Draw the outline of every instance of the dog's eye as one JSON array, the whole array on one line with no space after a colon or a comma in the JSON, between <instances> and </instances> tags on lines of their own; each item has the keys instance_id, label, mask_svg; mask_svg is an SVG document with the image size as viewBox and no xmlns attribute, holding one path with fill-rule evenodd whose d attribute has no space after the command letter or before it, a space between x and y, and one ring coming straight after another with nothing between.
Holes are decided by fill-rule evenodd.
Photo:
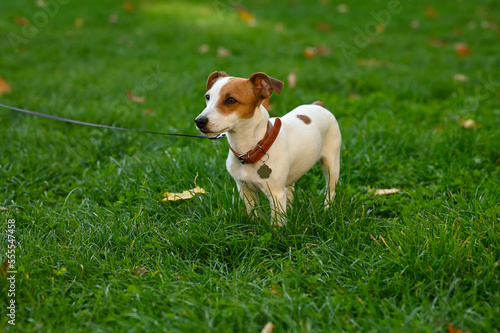
<instances>
[{"instance_id":1,"label":"dog's eye","mask_svg":"<svg viewBox=\"0 0 500 333\"><path fill-rule=\"evenodd\" d=\"M237 101L237 100L232 97L228 97L225 101L225 104L228 105L232 105L238 102Z\"/></svg>"},{"instance_id":2,"label":"dog's eye","mask_svg":"<svg viewBox=\"0 0 500 333\"><path fill-rule=\"evenodd\" d=\"M205 96L206 101L208 102L210 100L210 96L211 95L207 94Z\"/></svg>"}]
</instances>

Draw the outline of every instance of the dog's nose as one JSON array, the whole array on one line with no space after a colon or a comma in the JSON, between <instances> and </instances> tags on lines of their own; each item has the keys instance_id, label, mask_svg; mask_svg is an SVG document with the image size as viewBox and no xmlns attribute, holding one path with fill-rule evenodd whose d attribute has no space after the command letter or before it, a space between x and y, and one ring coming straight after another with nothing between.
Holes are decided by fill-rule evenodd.
<instances>
[{"instance_id":1,"label":"dog's nose","mask_svg":"<svg viewBox=\"0 0 500 333\"><path fill-rule=\"evenodd\" d=\"M200 129L204 128L207 124L209 120L208 119L208 118L204 116L200 116L195 119L195 123L198 128Z\"/></svg>"}]
</instances>

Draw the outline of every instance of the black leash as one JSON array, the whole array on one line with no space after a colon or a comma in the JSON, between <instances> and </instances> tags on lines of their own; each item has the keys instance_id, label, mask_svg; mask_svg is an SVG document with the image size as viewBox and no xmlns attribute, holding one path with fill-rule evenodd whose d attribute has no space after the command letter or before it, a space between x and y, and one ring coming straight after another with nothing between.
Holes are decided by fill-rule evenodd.
<instances>
[{"instance_id":1,"label":"black leash","mask_svg":"<svg viewBox=\"0 0 500 333\"><path fill-rule=\"evenodd\" d=\"M91 123L70 119L60 117L37 112L27 110L6 105L0 103L0 107L6 108L15 111L40 117L58 121L72 123L80 125L102 128L112 129L113 130L130 131L140 133L152 134L168 136L186 137L197 138L201 138L213 140L225 137L225 133L212 137L208 137L200 135L177 134L149 131L117 127L98 124Z\"/></svg>"}]
</instances>

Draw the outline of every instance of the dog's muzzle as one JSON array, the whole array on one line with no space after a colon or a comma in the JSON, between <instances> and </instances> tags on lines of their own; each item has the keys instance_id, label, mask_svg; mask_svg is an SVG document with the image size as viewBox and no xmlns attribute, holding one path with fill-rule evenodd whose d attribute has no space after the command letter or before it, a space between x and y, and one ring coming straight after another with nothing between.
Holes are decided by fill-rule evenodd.
<instances>
[{"instance_id":1,"label":"dog's muzzle","mask_svg":"<svg viewBox=\"0 0 500 333\"><path fill-rule=\"evenodd\" d=\"M208 124L209 120L207 117L203 116L198 116L194 121L197 128L202 131L206 126Z\"/></svg>"}]
</instances>

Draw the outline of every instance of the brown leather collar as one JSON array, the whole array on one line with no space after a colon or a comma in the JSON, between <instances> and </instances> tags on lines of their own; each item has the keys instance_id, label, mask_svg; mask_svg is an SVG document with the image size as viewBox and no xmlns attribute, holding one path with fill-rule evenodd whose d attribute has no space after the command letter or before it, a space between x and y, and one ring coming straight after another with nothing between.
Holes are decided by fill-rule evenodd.
<instances>
[{"instance_id":1,"label":"brown leather collar","mask_svg":"<svg viewBox=\"0 0 500 333\"><path fill-rule=\"evenodd\" d=\"M258 142L257 146L251 150L243 154L240 154L237 152L229 145L229 147L232 152L238 159L241 164L253 164L257 162L265 155L272 145L277 137L279 133L281 126L281 122L280 118L276 118L274 125L273 127L270 121L268 122L267 129L265 136L262 140Z\"/></svg>"}]
</instances>

